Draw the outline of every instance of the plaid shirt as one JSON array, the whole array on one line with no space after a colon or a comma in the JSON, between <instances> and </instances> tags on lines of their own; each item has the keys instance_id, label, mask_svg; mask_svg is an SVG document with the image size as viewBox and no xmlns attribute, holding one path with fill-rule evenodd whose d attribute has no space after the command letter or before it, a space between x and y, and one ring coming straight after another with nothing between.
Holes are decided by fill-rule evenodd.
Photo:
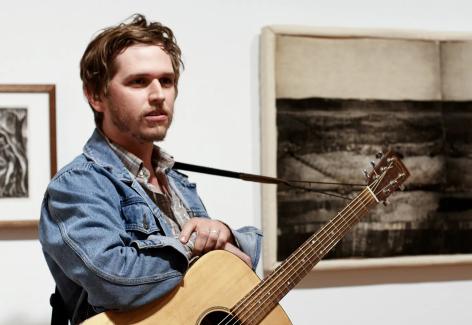
<instances>
[{"instance_id":1,"label":"plaid shirt","mask_svg":"<svg viewBox=\"0 0 472 325\"><path fill-rule=\"evenodd\" d=\"M151 162L160 187L154 185L148 182L151 175L150 171L145 167L142 160L119 145L112 143L109 139L105 137L113 150L128 170L130 174L134 177L162 212L166 221L170 227L175 238L179 236L183 226L190 218L190 217L180 198L174 192L168 182L165 170L174 166L174 158L168 154L157 146L154 146L151 158ZM192 250L194 246L195 234L192 234L188 242L185 246L188 252L188 259L192 257Z\"/></svg>"}]
</instances>

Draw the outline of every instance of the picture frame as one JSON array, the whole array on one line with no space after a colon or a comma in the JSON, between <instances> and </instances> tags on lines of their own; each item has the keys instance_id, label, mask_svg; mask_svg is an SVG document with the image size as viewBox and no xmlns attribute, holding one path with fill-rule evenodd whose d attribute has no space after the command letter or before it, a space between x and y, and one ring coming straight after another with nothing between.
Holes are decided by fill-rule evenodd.
<instances>
[{"instance_id":1,"label":"picture frame","mask_svg":"<svg viewBox=\"0 0 472 325\"><path fill-rule=\"evenodd\" d=\"M3 133L4 156L1 160L3 168L0 172L0 178L2 182L2 194L0 198L0 211L5 214L0 216L0 239L27 239L37 238L37 228L39 220L40 208L43 195L49 181L57 171L56 134L56 88L54 84L0 84L0 119L4 119L0 123ZM13 140L4 139L9 134ZM14 145L23 147L15 149Z\"/></svg>"},{"instance_id":2,"label":"picture frame","mask_svg":"<svg viewBox=\"0 0 472 325\"><path fill-rule=\"evenodd\" d=\"M261 171L263 175L278 177L277 131L277 99L283 97L302 98L306 97L352 99L368 100L373 99L400 100L410 99L419 101L426 100L443 100L438 88L447 93L450 99L457 101L468 101L472 99L472 71L462 68L465 58L472 58L472 35L464 33L449 33L418 31L327 28L296 26L267 26L261 31L260 46L260 91L261 113ZM453 50L440 54L446 57L446 72L441 76L445 81L438 80L427 65L433 66L436 53L425 51L417 56L422 57L427 53L431 54L432 61L413 69L420 77L407 80L405 74L411 77L412 66L404 65L405 71L392 70L390 66L379 63L380 76L392 76L389 86L377 87L382 82L371 83L369 79L378 78L377 72L373 70L363 73L372 63L354 55L352 60L346 60L341 64L343 71L333 78L340 83L335 87L330 87L330 83L321 77L317 78L306 87L302 83L314 76L323 76L331 69L339 69L339 62L330 61L334 56L329 43L325 53L326 62L320 63L320 67L298 64L295 68L290 62L303 60L304 56L311 57L306 48L298 50L290 41L292 37L298 41L304 39L317 38L321 40L348 41L354 50L362 48L372 40L398 41L398 45L407 51L411 47L423 47L426 43L448 42ZM323 260L317 264L315 271L350 271L400 268L472 266L472 254L437 254L393 257L338 259ZM262 188L262 225L264 236L263 268L265 273L272 271L281 261L277 257L279 226L277 220L278 210L277 187L265 184ZM298 52L291 58L281 58L280 53L284 51L281 40L289 40L285 48ZM391 204L395 205L395 192ZM381 61L378 56L373 58ZM354 172L361 173L361 169ZM293 76L288 75L293 71Z\"/></svg>"}]
</instances>

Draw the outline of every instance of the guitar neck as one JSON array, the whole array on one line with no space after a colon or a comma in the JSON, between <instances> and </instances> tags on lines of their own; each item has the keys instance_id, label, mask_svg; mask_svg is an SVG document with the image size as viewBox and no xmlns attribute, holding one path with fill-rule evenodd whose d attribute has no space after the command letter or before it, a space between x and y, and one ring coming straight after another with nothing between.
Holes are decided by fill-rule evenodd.
<instances>
[{"instance_id":1,"label":"guitar neck","mask_svg":"<svg viewBox=\"0 0 472 325\"><path fill-rule=\"evenodd\" d=\"M340 212L316 233L310 237L307 241L296 250L266 278L240 301L237 305L233 307L232 312L244 323L257 324L274 308L283 297L305 277L330 249L332 249L343 236L367 213L370 208L378 202L376 198L368 186L354 199Z\"/></svg>"}]
</instances>

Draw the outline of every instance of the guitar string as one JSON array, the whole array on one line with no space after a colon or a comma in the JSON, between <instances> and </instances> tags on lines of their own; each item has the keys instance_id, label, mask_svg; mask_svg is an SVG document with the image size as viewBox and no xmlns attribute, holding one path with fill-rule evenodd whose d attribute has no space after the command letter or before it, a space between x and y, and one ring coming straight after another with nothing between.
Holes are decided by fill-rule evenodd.
<instances>
[{"instance_id":1,"label":"guitar string","mask_svg":"<svg viewBox=\"0 0 472 325\"><path fill-rule=\"evenodd\" d=\"M352 217L344 219L341 219L340 225L338 225L344 227L343 231L347 231L350 229L350 225L352 225L354 219L359 219L359 217L355 217L358 215L358 209L359 205L356 203L360 203L361 207L365 209L367 213L367 205L373 202L373 199L376 200L376 197L372 197L372 193L366 192L366 194L371 194L367 196L367 200L364 200L363 195L362 193L358 195L358 200L359 201L354 204L357 205L355 213L353 215L351 210L351 215ZM302 270L306 272L306 266L303 265L306 264L302 261L307 257L302 255L297 257L295 253L295 259L294 257L295 263L292 264L297 264L298 270ZM256 314L252 313L251 311L249 315L251 316L251 312L254 319L255 317L257 321L259 319L256 317L262 316L262 320L273 308L273 307L266 311L267 307L266 309L261 309L259 308ZM332 240L327 247L326 247L328 252L332 247L336 245L340 238L336 238L328 237L330 238L327 238ZM314 253L318 256L318 262L324 256L319 256L319 254L316 254L316 247L309 247L312 252L308 254L310 259L313 257ZM277 288L281 287L280 280L279 282L277 278L276 281L272 281L274 283L271 283L267 285L268 287L272 286L277 285ZM379 180L372 184L372 185L374 192L377 192L377 188L380 183L380 180ZM281 289L275 289L276 292L279 291L278 295L281 295L279 294L284 292L280 290ZM301 264L299 259L298 262L296 258L298 258L298 259L303 256ZM346 209L347 207L344 210L339 213L337 214L340 215L345 210L349 210L350 209ZM335 222L331 222L332 226L336 227ZM348 221L347 224L348 224L347 229L345 228L346 224L347 223L343 221ZM305 275L301 277L298 275L300 274L296 273L295 274L299 278L301 278ZM331 225L323 228L327 229L331 227ZM380 179L384 179L382 178L386 175L384 173ZM323 229L321 230L326 234L327 232ZM290 276L287 271L288 276L292 278L294 276ZM283 279L284 282L287 279ZM300 268L300 263L301 265L302 268ZM286 282L284 285L287 286ZM298 250L300 251L298 252L302 251L304 250ZM260 313L263 312L261 316ZM317 243L323 242L321 241ZM247 317L244 315L243 313L244 317ZM333 221L334 219L330 220ZM309 241L305 242L308 243ZM368 188L365 189L368 190ZM317 263L316 261L315 264ZM294 282L297 283L299 282ZM280 297L281 298L284 296Z\"/></svg>"},{"instance_id":2,"label":"guitar string","mask_svg":"<svg viewBox=\"0 0 472 325\"><path fill-rule=\"evenodd\" d=\"M319 231L326 234L331 232L333 227L336 228L341 228L343 232L349 230L352 222L356 217L358 213L359 203L361 208L367 210L366 203L368 204L372 202L372 194L368 193L367 187L359 194L354 206L358 206L351 209L350 205L346 207L340 212L336 215L339 216L355 209L357 210L353 215L351 211L349 212L353 217L342 219L339 225L335 225L334 219L330 220L327 225ZM289 264L290 268L300 270L300 267L307 269L303 266L304 260L308 256L296 256L296 254L304 251L305 250L304 246L307 246L311 241L306 241L297 251L294 256L294 260L291 265ZM326 247L328 248L324 251L328 251L342 238L325 237L320 240L317 240L317 245L309 249L315 252L319 245L319 244L326 245L326 239L331 240ZM280 288L280 282L286 281L286 279L275 276L273 272L267 279L265 282L269 288L272 286L276 285ZM250 297L255 295L255 292L258 297L262 295L262 293L257 292L257 288L260 286L256 286L247 296L242 299L245 301L253 300L257 297ZM316 252L303 253L306 255L312 255L307 258L311 259L315 254L320 260L323 256L320 257ZM381 178L372 184L371 185L376 192L376 186L380 183L380 179L382 179L385 173ZM232 310L240 309L243 308L243 303L239 302ZM252 307L248 310L240 315L241 318L246 317L247 313L251 314ZM230 314L218 324L222 324L223 321L227 320L227 318L231 316L232 320L240 321ZM367 196L367 201L364 200L363 196ZM291 275L287 272L288 277L294 277ZM347 223L347 230L345 227ZM277 292L279 290L273 289ZM251 303L245 303L249 305ZM258 314L254 315L258 317ZM370 202L368 201L370 197ZM302 259L300 263L300 258ZM253 306L256 307L258 306Z\"/></svg>"},{"instance_id":3,"label":"guitar string","mask_svg":"<svg viewBox=\"0 0 472 325\"><path fill-rule=\"evenodd\" d=\"M295 253L294 257L294 261L286 261L290 264L282 263L281 267L286 265L289 266L289 270L294 268L295 264L300 264L299 258L303 256L295 256L297 252L298 253L304 251L311 241L306 241ZM245 318L249 314L253 313L252 309L258 306L251 306L251 303L240 302L233 307L231 311L235 311L238 309L244 308L244 304L248 304L250 308L238 314L240 318ZM271 286L278 285L280 288L280 282L286 281L286 279L278 277L273 273L264 281L269 289ZM265 300L267 300L267 296L257 290L261 286L256 286L247 296L243 298L244 301L248 301L253 300L261 296L261 295L265 296ZM239 321L236 317L230 314L224 318L218 325L223 324L229 325L233 323L222 323L228 320L228 317L231 317L230 322L234 320L236 325ZM364 190L358 197L358 201L356 201L354 205L358 205L358 203L362 200L361 196L367 196L367 194L372 195L368 192ZM333 227L333 222L331 221L327 223L327 227L322 228L320 231L327 233L329 228ZM311 248L311 250L318 248L319 244L325 244L324 238L316 240L317 246ZM348 206L338 213L338 216L346 212L344 211L351 208ZM312 255L312 253L309 253L305 255ZM337 228L341 228L340 224ZM308 256L310 259L313 256ZM289 277L292 275L288 275Z\"/></svg>"},{"instance_id":4,"label":"guitar string","mask_svg":"<svg viewBox=\"0 0 472 325\"><path fill-rule=\"evenodd\" d=\"M312 252L304 252L303 245L299 251L294 254L293 259L282 264L286 265L280 267L288 267L287 271L287 276L281 277L278 275L273 276L268 278L266 282L267 291L275 291L279 296L281 290L276 288L280 288L282 285L287 286L287 279L293 278L293 270L297 268L300 259L311 258ZM253 297L244 300L248 301L245 304L248 306L241 305L234 308L235 312L243 322L244 323L251 318L259 317L260 312L266 312L266 308L258 313L254 313L253 309L259 307L252 302L250 302L255 300L255 298L259 298L259 301L264 302L271 299L271 297L269 297L262 292L256 292L256 295L252 294ZM326 243L325 237L316 241L317 245ZM323 232L327 233L332 226L331 223ZM237 312L238 309L242 309L242 312ZM301 251L304 254L300 254ZM297 253L299 254L297 257Z\"/></svg>"},{"instance_id":5,"label":"guitar string","mask_svg":"<svg viewBox=\"0 0 472 325\"><path fill-rule=\"evenodd\" d=\"M292 274L288 272L286 277L279 277L279 279L272 280L267 286L269 290L272 288L277 294L278 300L284 296L284 290L279 289L283 286L287 289L291 289L302 278L307 274L301 274L300 271L306 272L308 271L304 262L307 257L311 260L316 255L316 259L313 266L323 257L323 252L321 252L322 255L316 253L318 248L316 247L309 247L308 253L301 250L297 253L303 252L303 254L295 254L294 261L291 266L292 270L288 269ZM368 211L367 206L377 199L371 195L366 196L362 194L360 194L357 201L352 208L346 209L350 218L340 218L341 222L336 222L337 220L331 220L330 225L322 229L324 240L323 238L317 242L317 247L321 243L324 247L323 251L327 252L333 247L334 247L342 236L337 238L330 236L326 237L332 230L333 227L338 228L342 228L343 233L347 232L353 224L357 223L356 220L360 218L359 213L359 208ZM256 313L249 311L249 319L243 312L242 319L246 324L245 317L248 320L252 319L258 321L262 319L273 309L274 305L271 308L257 309ZM294 279L294 275L298 278L293 282L284 282L288 279ZM271 300L272 296L267 296L265 300ZM376 184L374 184L374 191L376 191Z\"/></svg>"},{"instance_id":6,"label":"guitar string","mask_svg":"<svg viewBox=\"0 0 472 325\"><path fill-rule=\"evenodd\" d=\"M315 247L309 247L306 253L302 250L298 252L290 262L286 265L287 269L287 273L282 276L275 276L274 278L267 282L267 291L277 293L277 298L286 289L294 286L297 282L298 279L302 278L300 271L306 272L305 260L310 260L315 259L314 265L324 256L323 252L327 252L338 242L340 238L326 237L334 229L348 230L350 227L345 227L345 225L336 225L336 222L331 222L328 227L321 230L323 238L317 241ZM268 308L261 309L259 308L254 313L254 308L259 307L255 303L249 310L247 309L241 314L240 318L245 321L254 318L258 319L262 312L264 317ZM271 300L274 297L266 295L261 298L259 305ZM365 209L365 205L360 201L360 209ZM318 246L322 248L321 252L317 253ZM359 205L357 201L355 205ZM281 290L283 286L285 289ZM310 241L311 244L314 241Z\"/></svg>"},{"instance_id":7,"label":"guitar string","mask_svg":"<svg viewBox=\"0 0 472 325\"><path fill-rule=\"evenodd\" d=\"M367 193L371 194L367 196L367 200L364 200L365 196L362 193L358 195L358 200L359 201L354 204L358 206L356 208L352 209L351 214L351 217L347 218L342 218L340 223L339 224L340 227L344 228L344 229L342 230L347 232L351 227L349 226L358 222L353 223L353 220L358 219L361 217L357 217L359 205L356 203L360 203L361 208L365 209L367 213L367 210L368 212L367 205L371 203L375 200L377 200L376 196L372 197L373 191L372 194L366 191L366 195ZM295 256L294 261L295 260L293 264L297 264L298 271L299 270L308 271L310 270L306 270L306 266L304 266L304 260L307 256L305 255L312 255L307 257L310 259L314 256L313 252L314 253L318 256L318 262L323 257L318 254L316 254L316 247L310 247L311 253L305 254L305 253L300 256L296 256L298 254L294 254ZM259 321L265 317L273 308L275 306L272 306L267 312L266 309L268 308L262 309L259 308L256 314L252 313L252 316L257 316L255 317L263 316L262 317ZM330 249L336 245L340 238L327 237L332 241L324 248L328 249L324 251L329 251ZM271 286L277 285L277 287L275 288L280 288L281 286L279 279L276 278L276 280L266 286L270 287ZM322 230L325 236L327 234L326 230L332 226L336 227L336 222L331 222L335 219L330 220L331 225L323 228L327 228ZM374 191L377 191L378 185L380 184L380 180L375 182L375 183L370 186L372 186ZM298 280L304 276L304 275L300 277L300 276L299 272L295 273L299 279L296 280ZM280 290L281 289L275 289L275 292L279 291L278 295L281 295L279 294L284 292ZM339 213L337 214L339 215L344 212L344 210L349 210L350 209L346 209L347 207L344 209ZM294 277L289 275L287 271L287 276L288 274L289 278L293 278ZM323 243L323 239L316 244ZM347 221L348 226L345 228L346 222L343 221ZM352 213L353 210L357 210L353 215ZM297 253L303 252L303 250L298 250L299 252ZM300 257L302 257L302 262L300 262ZM282 278L283 282L287 280ZM384 174L380 179L383 179ZM277 299L280 299L284 296L281 296L281 297ZM313 264L316 265L317 261ZM290 267L294 268L293 265ZM287 286L286 282L284 285ZM260 313L263 312L261 316ZM297 281L294 283L298 283ZM308 243L309 241L305 242ZM368 188L365 189L368 190ZM258 320L258 318L255 319ZM293 289L293 284L292 287Z\"/></svg>"},{"instance_id":8,"label":"guitar string","mask_svg":"<svg viewBox=\"0 0 472 325\"><path fill-rule=\"evenodd\" d=\"M323 256L316 253L316 247L310 247L310 250L306 253L302 250L303 254L295 254L292 265L290 265L292 274L287 272L287 277L283 278L283 277L276 278L271 281L267 286L270 290L271 286L273 290L278 293L277 296L284 293L283 290L277 289L281 287L281 282L285 282L283 284L287 290L287 285L293 288L294 284L298 283L297 281L292 283L288 282L286 278L293 279L293 269L298 270L295 274L300 280L304 275L301 276L300 271L307 272L306 267L304 261L307 257L310 259L316 254L318 262ZM328 234L332 229L334 227L339 228L343 228L343 231L346 231L350 229L349 225L346 230L346 224L352 224L353 219L359 219L358 215L357 210L355 214L351 214L351 218L345 218L341 219L341 222L332 222L329 226L322 229L324 235ZM321 239L323 240L318 240L317 244L324 244L324 250L328 251L338 242L340 238L325 237ZM345 210L352 210L351 212L359 209L359 207L366 210L366 205L373 201L370 197L370 201L369 203L369 195L365 201L365 195L359 195L358 202L355 203L355 207L352 209L350 208ZM251 310L249 315L254 319L259 320L266 316L268 312L273 309L273 305L271 309L260 309L254 314ZM244 314L243 312L241 319L246 323L247 323L245 319L247 312ZM269 295L265 300L272 299ZM332 241L327 244L327 239ZM346 211L341 212L346 213ZM301 263L302 269L300 266ZM316 264L317 262L313 263ZM259 314L264 313L261 315ZM250 318L246 319L249 320Z\"/></svg>"},{"instance_id":9,"label":"guitar string","mask_svg":"<svg viewBox=\"0 0 472 325\"><path fill-rule=\"evenodd\" d=\"M353 200L351 198L340 195L325 191L313 189L314 188L309 188L302 186L295 185L287 183L285 185L291 188L296 189L302 190L306 192L312 192L321 194L334 197L340 198L351 201Z\"/></svg>"}]
</instances>

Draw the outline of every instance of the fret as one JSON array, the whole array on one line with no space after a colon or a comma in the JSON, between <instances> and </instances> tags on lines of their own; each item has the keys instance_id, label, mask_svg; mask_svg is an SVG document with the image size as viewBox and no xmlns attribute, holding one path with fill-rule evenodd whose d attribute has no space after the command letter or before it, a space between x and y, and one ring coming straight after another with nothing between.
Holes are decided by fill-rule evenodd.
<instances>
[{"instance_id":1,"label":"fret","mask_svg":"<svg viewBox=\"0 0 472 325\"><path fill-rule=\"evenodd\" d=\"M409 176L409 172L399 160L395 158L393 154L389 152L382 159L378 166L374 166L374 170L367 176L369 184L365 189L331 220L297 249L265 279L261 282L233 308L234 312L244 324L257 323L264 318L267 313L275 307L282 297L298 283L321 259L326 253L336 245L339 241L368 211L370 207L385 199L391 193ZM388 164L387 168L381 165Z\"/></svg>"},{"instance_id":2,"label":"fret","mask_svg":"<svg viewBox=\"0 0 472 325\"><path fill-rule=\"evenodd\" d=\"M286 260L234 307L232 311L244 324L251 322L256 323L264 318L266 314L276 306L280 300L284 296L299 283L302 278L310 272L313 268L324 256L351 228L355 224L367 213L368 209L371 205L376 204L376 199L372 196L371 191L366 188L346 207L316 233L313 235Z\"/></svg>"}]
</instances>

